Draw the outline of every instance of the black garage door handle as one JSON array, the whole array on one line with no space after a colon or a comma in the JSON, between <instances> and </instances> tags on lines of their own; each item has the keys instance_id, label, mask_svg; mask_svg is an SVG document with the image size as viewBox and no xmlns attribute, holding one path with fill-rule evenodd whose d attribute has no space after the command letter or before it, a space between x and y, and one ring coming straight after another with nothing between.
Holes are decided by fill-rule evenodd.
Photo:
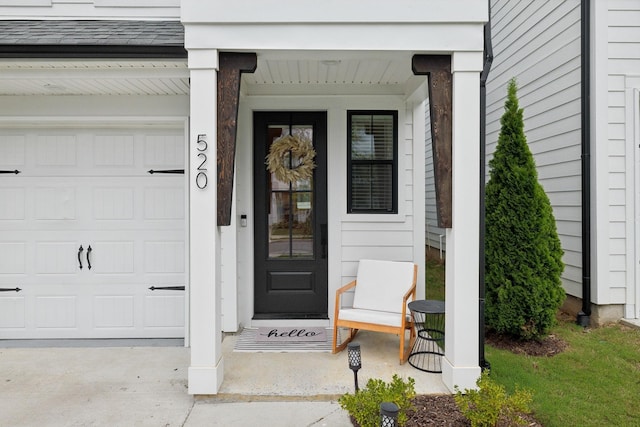
<instances>
[{"instance_id":1,"label":"black garage door handle","mask_svg":"<svg viewBox=\"0 0 640 427\"><path fill-rule=\"evenodd\" d=\"M86 260L87 258L88 269L90 270L92 268L90 259L90 255L92 251L92 249L90 245L89 245L87 249Z\"/></svg>"},{"instance_id":2,"label":"black garage door handle","mask_svg":"<svg viewBox=\"0 0 640 427\"><path fill-rule=\"evenodd\" d=\"M83 245L81 245L78 250L78 252L77 256L79 265L79 269L83 269L82 261L81 257L82 253L84 250L82 246Z\"/></svg>"}]
</instances>

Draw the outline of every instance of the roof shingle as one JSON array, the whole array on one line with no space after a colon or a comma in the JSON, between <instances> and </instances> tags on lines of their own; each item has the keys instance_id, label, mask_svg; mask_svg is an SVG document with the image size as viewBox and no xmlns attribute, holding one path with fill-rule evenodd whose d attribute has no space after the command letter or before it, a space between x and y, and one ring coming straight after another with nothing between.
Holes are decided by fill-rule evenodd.
<instances>
[{"instance_id":1,"label":"roof shingle","mask_svg":"<svg viewBox=\"0 0 640 427\"><path fill-rule=\"evenodd\" d=\"M7 45L80 45L103 46L126 45L149 46L184 46L184 26L178 21L126 21L104 20L79 21L37 20L0 20L0 44Z\"/></svg>"}]
</instances>

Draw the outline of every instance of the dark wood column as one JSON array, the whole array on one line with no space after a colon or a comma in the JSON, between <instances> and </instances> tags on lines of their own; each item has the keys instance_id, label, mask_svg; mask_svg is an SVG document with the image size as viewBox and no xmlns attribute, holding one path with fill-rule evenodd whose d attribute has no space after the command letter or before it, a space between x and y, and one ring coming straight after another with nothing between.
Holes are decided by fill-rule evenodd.
<instances>
[{"instance_id":1,"label":"dark wood column","mask_svg":"<svg viewBox=\"0 0 640 427\"><path fill-rule=\"evenodd\" d=\"M452 88L451 55L415 55L412 59L412 70L415 75L428 75L429 93L429 103L431 122L432 146L434 162L434 168L437 212L439 226L445 228L451 228L452 224Z\"/></svg>"},{"instance_id":2,"label":"dark wood column","mask_svg":"<svg viewBox=\"0 0 640 427\"><path fill-rule=\"evenodd\" d=\"M240 91L241 74L246 72L253 73L257 66L257 55L253 53L243 53L221 52L219 56L219 66L217 88L217 214L217 226L230 225L236 144L238 107Z\"/></svg>"}]
</instances>

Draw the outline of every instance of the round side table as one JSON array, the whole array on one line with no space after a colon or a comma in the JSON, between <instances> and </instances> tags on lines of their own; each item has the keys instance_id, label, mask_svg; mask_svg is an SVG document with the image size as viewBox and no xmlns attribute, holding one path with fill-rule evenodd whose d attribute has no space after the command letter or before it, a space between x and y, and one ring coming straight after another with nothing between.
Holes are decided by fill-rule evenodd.
<instances>
[{"instance_id":1,"label":"round side table","mask_svg":"<svg viewBox=\"0 0 640 427\"><path fill-rule=\"evenodd\" d=\"M416 300L409 303L408 306L412 314L414 326L416 329L416 339L412 349L408 357L409 364L415 368L426 372L435 373L441 373L442 369L441 360L444 355L444 329L445 307L444 301L430 300Z\"/></svg>"}]
</instances>

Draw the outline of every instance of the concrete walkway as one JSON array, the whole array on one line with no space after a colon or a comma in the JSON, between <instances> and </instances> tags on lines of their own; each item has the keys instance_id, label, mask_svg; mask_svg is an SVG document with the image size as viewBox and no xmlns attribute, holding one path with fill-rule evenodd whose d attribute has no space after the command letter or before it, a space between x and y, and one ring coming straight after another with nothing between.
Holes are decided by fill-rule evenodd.
<instances>
[{"instance_id":1,"label":"concrete walkway","mask_svg":"<svg viewBox=\"0 0 640 427\"><path fill-rule=\"evenodd\" d=\"M353 373L349 370L345 352L335 355L324 353L233 353L234 336L227 336L223 343L225 379L219 394L211 397L192 397L187 392L187 369L189 365L189 348L180 347L0 348L0 426L258 426L351 426L347 415L335 401L343 393L353 391ZM396 360L397 347L393 343L395 337L385 334L372 334L364 332L357 338L362 347L363 369L358 373L361 387L372 377L389 380L394 373L415 379L417 393L448 393L439 375L422 373L406 364L400 366Z\"/></svg>"}]
</instances>

